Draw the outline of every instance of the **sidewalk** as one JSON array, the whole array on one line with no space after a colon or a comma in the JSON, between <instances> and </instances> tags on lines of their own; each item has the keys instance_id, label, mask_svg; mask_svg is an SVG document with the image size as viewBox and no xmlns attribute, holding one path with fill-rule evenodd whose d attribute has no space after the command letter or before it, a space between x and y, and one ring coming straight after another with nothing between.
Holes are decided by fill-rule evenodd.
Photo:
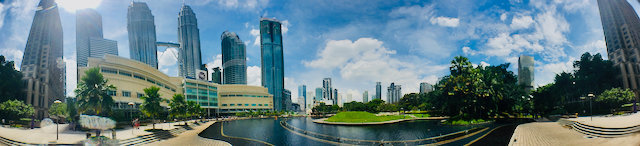
<instances>
[{"instance_id":1,"label":"sidewalk","mask_svg":"<svg viewBox=\"0 0 640 146\"><path fill-rule=\"evenodd\" d=\"M0 127L0 137L22 142L34 144L50 144L54 143L67 144L76 144L86 139L86 132L66 130L69 124L60 124L59 126L60 132L59 136L59 140L56 141L56 124L40 128L24 130L24 129ZM116 131L116 139L121 140L136 137L141 135L152 134L143 130L147 129L151 129L152 125L150 124L146 126L142 126L138 129L127 128ZM169 130L177 127L173 125L183 124L183 122L179 122L175 123L159 123L155 125L156 129L160 129ZM112 133L109 129L108 131L102 131L101 135L111 138ZM95 136L95 131L91 131L92 135ZM193 129L188 132L194 131Z\"/></svg>"},{"instance_id":2,"label":"sidewalk","mask_svg":"<svg viewBox=\"0 0 640 146\"><path fill-rule=\"evenodd\" d=\"M211 125L215 123L215 121L210 121L194 128L194 130L190 130L180 134L180 136L163 141L162 141L150 144L152 145L169 146L178 145L199 146L230 146L232 145L224 141L205 138L198 136L199 132L200 133Z\"/></svg>"},{"instance_id":3,"label":"sidewalk","mask_svg":"<svg viewBox=\"0 0 640 146\"><path fill-rule=\"evenodd\" d=\"M564 128L556 122L533 122L535 123L520 124L515 130L513 134L509 143L509 146L532 146L561 145L578 145L582 146L599 145L640 145L640 133L635 134L623 137L615 138L588 138L584 135L570 129Z\"/></svg>"}]
</instances>

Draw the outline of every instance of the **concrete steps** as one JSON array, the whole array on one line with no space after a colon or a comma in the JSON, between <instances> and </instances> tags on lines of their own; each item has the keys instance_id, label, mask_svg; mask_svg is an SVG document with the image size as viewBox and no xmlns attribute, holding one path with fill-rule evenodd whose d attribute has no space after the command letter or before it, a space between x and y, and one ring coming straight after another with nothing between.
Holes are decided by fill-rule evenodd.
<instances>
[{"instance_id":1,"label":"concrete steps","mask_svg":"<svg viewBox=\"0 0 640 146\"><path fill-rule=\"evenodd\" d=\"M120 141L119 145L134 146L148 144L159 141L175 137L179 134L188 130L189 129L187 129L183 127L179 127L181 128L177 128L166 131L155 131L151 134L143 135L132 138L127 139Z\"/></svg>"},{"instance_id":2,"label":"concrete steps","mask_svg":"<svg viewBox=\"0 0 640 146\"><path fill-rule=\"evenodd\" d=\"M620 137L632 134L638 132L640 132L640 125L630 127L618 128L609 128L599 127L583 124L579 122L573 122L571 125L572 129L578 132L586 135L598 137L609 138Z\"/></svg>"},{"instance_id":3,"label":"concrete steps","mask_svg":"<svg viewBox=\"0 0 640 146\"><path fill-rule=\"evenodd\" d=\"M29 144L21 142L16 141L2 137L0 137L0 145L18 146L26 145L30 145Z\"/></svg>"}]
</instances>

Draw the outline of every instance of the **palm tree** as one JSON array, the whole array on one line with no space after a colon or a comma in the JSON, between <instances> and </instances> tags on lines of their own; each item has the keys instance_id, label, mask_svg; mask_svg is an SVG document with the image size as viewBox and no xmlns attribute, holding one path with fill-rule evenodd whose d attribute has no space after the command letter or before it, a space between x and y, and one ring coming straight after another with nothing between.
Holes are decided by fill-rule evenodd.
<instances>
[{"instance_id":1,"label":"palm tree","mask_svg":"<svg viewBox=\"0 0 640 146\"><path fill-rule=\"evenodd\" d=\"M184 118L187 113L188 107L187 109L187 104L185 100L185 97L181 94L174 94L174 95L169 104L170 108L170 110L169 111L171 116L175 118ZM185 120L185 125L187 125L187 124Z\"/></svg>"},{"instance_id":2,"label":"palm tree","mask_svg":"<svg viewBox=\"0 0 640 146\"><path fill-rule=\"evenodd\" d=\"M109 112L111 108L115 103L112 97L108 93L108 91L115 91L116 87L112 85L107 85L108 80L104 79L102 74L100 72L99 68L95 67L85 71L85 75L78 84L77 88L75 92L77 96L79 107L79 112L86 114L88 113L98 115L102 113Z\"/></svg>"},{"instance_id":3,"label":"palm tree","mask_svg":"<svg viewBox=\"0 0 640 146\"><path fill-rule=\"evenodd\" d=\"M192 119L194 115L195 116L202 114L200 113L202 113L202 109L199 104L194 101L187 101L186 103L188 116L190 116Z\"/></svg>"},{"instance_id":4,"label":"palm tree","mask_svg":"<svg viewBox=\"0 0 640 146\"><path fill-rule=\"evenodd\" d=\"M159 104L164 101L166 101L165 100L161 98L159 93L157 92L161 89L160 88L155 86L151 86L151 87L143 89L145 93L145 96L141 97L144 101L141 106L141 109L144 114L152 118L153 128L154 130L155 128L155 118L158 117L163 110L163 107Z\"/></svg>"}]
</instances>

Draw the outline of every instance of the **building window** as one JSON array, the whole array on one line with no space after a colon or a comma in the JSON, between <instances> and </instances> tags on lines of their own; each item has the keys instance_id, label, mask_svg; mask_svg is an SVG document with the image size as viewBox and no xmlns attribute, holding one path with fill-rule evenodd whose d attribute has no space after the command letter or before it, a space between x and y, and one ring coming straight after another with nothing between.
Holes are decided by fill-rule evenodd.
<instances>
[{"instance_id":1,"label":"building window","mask_svg":"<svg viewBox=\"0 0 640 146\"><path fill-rule=\"evenodd\" d=\"M116 91L108 90L107 93L109 96L116 96L117 92Z\"/></svg>"},{"instance_id":2,"label":"building window","mask_svg":"<svg viewBox=\"0 0 640 146\"><path fill-rule=\"evenodd\" d=\"M245 106L249 106L249 104L245 104Z\"/></svg>"},{"instance_id":3,"label":"building window","mask_svg":"<svg viewBox=\"0 0 640 146\"><path fill-rule=\"evenodd\" d=\"M127 97L131 97L131 92L129 91L122 91L122 96Z\"/></svg>"},{"instance_id":4,"label":"building window","mask_svg":"<svg viewBox=\"0 0 640 146\"><path fill-rule=\"evenodd\" d=\"M102 72L106 73L117 74L117 70L113 69L106 68L102 68L101 71Z\"/></svg>"},{"instance_id":5,"label":"building window","mask_svg":"<svg viewBox=\"0 0 640 146\"><path fill-rule=\"evenodd\" d=\"M141 75L139 75L135 74L134 77L135 78L143 80L145 80L145 78Z\"/></svg>"},{"instance_id":6,"label":"building window","mask_svg":"<svg viewBox=\"0 0 640 146\"><path fill-rule=\"evenodd\" d=\"M144 96L144 94L142 93L137 93L137 98L140 98Z\"/></svg>"},{"instance_id":7,"label":"building window","mask_svg":"<svg viewBox=\"0 0 640 146\"><path fill-rule=\"evenodd\" d=\"M235 104L230 104L230 106L235 106Z\"/></svg>"},{"instance_id":8,"label":"building window","mask_svg":"<svg viewBox=\"0 0 640 146\"><path fill-rule=\"evenodd\" d=\"M131 73L123 71L120 71L119 74L125 76L131 77L133 75Z\"/></svg>"},{"instance_id":9,"label":"building window","mask_svg":"<svg viewBox=\"0 0 640 146\"><path fill-rule=\"evenodd\" d=\"M256 106L256 104L252 104L252 106Z\"/></svg>"},{"instance_id":10,"label":"building window","mask_svg":"<svg viewBox=\"0 0 640 146\"><path fill-rule=\"evenodd\" d=\"M258 106L263 106L263 104L258 104Z\"/></svg>"},{"instance_id":11,"label":"building window","mask_svg":"<svg viewBox=\"0 0 640 146\"><path fill-rule=\"evenodd\" d=\"M222 106L227 106L227 104L222 104Z\"/></svg>"},{"instance_id":12,"label":"building window","mask_svg":"<svg viewBox=\"0 0 640 146\"><path fill-rule=\"evenodd\" d=\"M238 104L238 106L242 106L242 104Z\"/></svg>"}]
</instances>

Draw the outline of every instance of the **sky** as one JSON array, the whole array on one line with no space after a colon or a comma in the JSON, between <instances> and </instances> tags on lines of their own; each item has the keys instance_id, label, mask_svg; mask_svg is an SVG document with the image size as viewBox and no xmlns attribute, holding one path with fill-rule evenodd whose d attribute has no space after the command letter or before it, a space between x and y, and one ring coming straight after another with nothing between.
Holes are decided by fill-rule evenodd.
<instances>
[{"instance_id":1,"label":"sky","mask_svg":"<svg viewBox=\"0 0 640 146\"><path fill-rule=\"evenodd\" d=\"M552 82L556 73L573 71L572 63L585 52L606 54L603 32L596 0L440 0L428 1L414 0L400 1L378 0L347 0L341 1L310 0L135 0L147 2L155 18L157 41L177 42L177 16L182 4L190 5L196 14L201 40L202 62L207 63L209 68L221 66L221 34L226 30L237 33L247 47L247 84L261 86L260 73L259 19L263 17L276 18L283 23L283 34L285 74L285 88L292 92L293 101L297 101L299 85L306 85L309 93L322 86L322 78L331 77L334 86L345 98L350 94L355 101L361 101L363 91L369 91L369 96L375 93L375 82L382 82L383 89L382 96L386 101L386 89L392 82L402 86L403 94L418 92L420 82L436 83L439 78L449 74L450 61L456 56L466 56L476 65L497 65L510 62L510 70L517 74L517 60L520 55L533 55L535 62L535 85L541 86ZM64 57L67 73L67 95L72 96L76 85L75 10L82 8L93 8L102 14L104 38L117 41L119 56L129 57L128 37L126 25L126 12L131 0L58 0L64 35ZM19 67L38 0L0 0L0 54L15 62ZM171 76L177 76L176 48L158 47L159 70ZM636 9L640 4L634 0L628 0ZM308 94L309 98L316 94Z\"/></svg>"}]
</instances>

